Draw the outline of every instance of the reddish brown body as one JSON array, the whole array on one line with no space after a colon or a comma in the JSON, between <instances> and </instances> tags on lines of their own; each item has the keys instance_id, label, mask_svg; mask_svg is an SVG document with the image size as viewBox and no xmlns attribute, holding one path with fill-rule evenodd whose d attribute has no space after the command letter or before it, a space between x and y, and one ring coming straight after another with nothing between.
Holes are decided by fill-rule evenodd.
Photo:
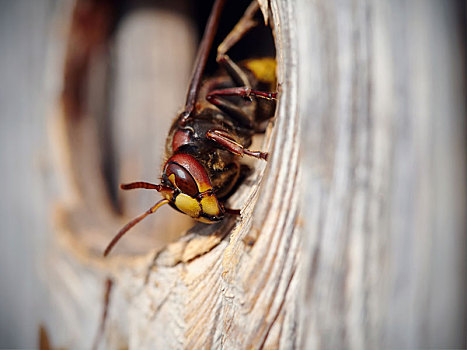
<instances>
[{"instance_id":1,"label":"reddish brown body","mask_svg":"<svg viewBox=\"0 0 467 350\"><path fill-rule=\"evenodd\" d=\"M167 204L201 222L212 223L222 220L226 212L239 214L239 210L226 209L223 204L230 194L240 178L243 167L239 164L239 158L245 155L267 160L267 153L249 150L253 135L263 129L263 122L274 115L276 92L268 92L275 89L275 60L271 58L249 59L237 65L225 54L246 32L258 23L253 19L258 10L258 5L253 1L238 24L218 48L217 61L222 67L218 74L202 81L202 76L221 10L224 0L216 0L199 51L184 110L174 122L169 132L166 145L166 161L163 168L160 184L137 182L121 186L122 190L138 188L154 189L161 193L163 199L145 212L127 224L115 237L104 252L106 256L118 240L132 227L148 215L154 213L162 204Z\"/></svg>"}]
</instances>

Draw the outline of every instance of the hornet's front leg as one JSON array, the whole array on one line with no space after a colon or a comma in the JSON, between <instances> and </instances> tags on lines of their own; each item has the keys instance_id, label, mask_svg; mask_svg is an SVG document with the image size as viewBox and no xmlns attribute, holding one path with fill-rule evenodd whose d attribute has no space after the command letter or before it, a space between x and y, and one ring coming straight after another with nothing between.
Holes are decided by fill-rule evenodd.
<instances>
[{"instance_id":1,"label":"hornet's front leg","mask_svg":"<svg viewBox=\"0 0 467 350\"><path fill-rule=\"evenodd\" d=\"M232 153L243 157L245 155L253 157L259 159L267 160L268 154L264 152L258 151L253 151L245 148L237 142L234 139L230 134L225 131L217 129L211 129L206 133L206 137L211 140L214 141Z\"/></svg>"}]
</instances>

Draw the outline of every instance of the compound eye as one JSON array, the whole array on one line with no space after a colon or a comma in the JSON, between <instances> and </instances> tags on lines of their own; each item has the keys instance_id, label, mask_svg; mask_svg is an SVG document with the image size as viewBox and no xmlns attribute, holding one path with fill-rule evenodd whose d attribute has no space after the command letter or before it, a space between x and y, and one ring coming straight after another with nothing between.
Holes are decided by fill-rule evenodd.
<instances>
[{"instance_id":1,"label":"compound eye","mask_svg":"<svg viewBox=\"0 0 467 350\"><path fill-rule=\"evenodd\" d=\"M198 193L198 188L195 181L191 175L186 169L179 165L175 163L169 163L167 167L165 172L170 181L182 192L192 197L196 197Z\"/></svg>"}]
</instances>

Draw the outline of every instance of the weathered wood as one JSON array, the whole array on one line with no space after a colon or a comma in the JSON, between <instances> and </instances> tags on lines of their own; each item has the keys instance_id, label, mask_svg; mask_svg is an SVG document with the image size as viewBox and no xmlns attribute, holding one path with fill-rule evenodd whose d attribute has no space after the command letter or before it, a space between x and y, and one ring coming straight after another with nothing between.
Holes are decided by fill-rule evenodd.
<instances>
[{"instance_id":1,"label":"weathered wood","mask_svg":"<svg viewBox=\"0 0 467 350\"><path fill-rule=\"evenodd\" d=\"M307 266L301 306L304 311L303 349L447 348L465 348L466 243L465 82L465 35L462 31L461 5L453 1L315 1L297 1L299 49L300 107L302 119L303 221L305 235L304 262Z\"/></svg>"},{"instance_id":2,"label":"weathered wood","mask_svg":"<svg viewBox=\"0 0 467 350\"><path fill-rule=\"evenodd\" d=\"M54 343L77 347L89 347L92 340L92 328L96 330L100 303L97 297L104 283L97 282L109 274L115 282L105 339L108 347L119 347L128 345L132 348L225 348L297 347L297 267L300 235L296 231L298 207L294 194L297 186L298 148L298 127L298 117L293 97L287 98L296 88L294 70L281 69L278 76L285 103L279 105L277 117L267 130L264 140L257 147L271 151L270 162L252 162L253 172L230 200L228 206L242 208L241 220L229 219L217 225L197 225L176 242L158 248L148 237L135 232L107 259L100 257L100 252L121 221L113 212L102 183L105 179L99 168L100 152L91 152L90 145L96 145L98 133L92 131L99 126L93 117L102 107L94 106L69 109L78 100L65 92L65 101L71 101L59 109L55 122L56 139L62 134L62 156L59 162L65 166L71 190L65 196L75 195L76 200L66 200L56 213L57 243L50 258L53 263L51 286L57 299L64 298L74 289L69 305L61 306L59 314L73 317L61 321ZM117 118L123 126L115 137L122 149L123 177L132 178L126 173L147 163L135 162L135 154L156 139L153 128L160 133L157 139L164 141L168 117L160 107L165 95L180 94L185 88L175 87L170 92L166 77L151 90L146 77L142 90L134 97L143 99L146 91L154 90L162 102L153 101L147 108L136 108L152 114L151 119L142 127L126 116L134 111L125 108L121 101L131 97L136 92L127 88L138 73L122 74L121 92L117 92ZM166 73L172 67L180 72L180 61L170 62L166 59L168 50L173 50L173 42L180 41L171 37L166 43L156 40L153 47L157 55L152 58L144 53L140 64L126 66L132 69L155 66ZM281 47L290 41L288 26L276 32L277 49L286 53L278 60L281 66L295 51ZM134 153L129 155L124 139L129 135L138 135ZM105 34L105 29L93 28L91 24L103 21L90 17L84 30ZM171 23L163 21L164 17L158 17L160 28L177 28L181 25L169 17ZM133 255L138 251L131 247L131 240L139 240L146 249L143 255ZM100 66L93 63L94 57L87 63L92 67L94 84L102 84L96 75ZM288 23L292 20L278 17L281 11L272 11L274 22ZM156 228L165 233L167 218L159 215L161 223ZM79 319L74 317L81 308L91 311ZM78 280L95 281L92 289L89 284L76 285ZM123 61L130 48L124 46L119 57ZM66 337L67 329L75 329L75 335ZM70 85L83 86L79 79L74 83L67 80ZM144 27L137 36L147 38ZM189 54L178 53L176 57L186 58ZM73 66L77 61L67 59ZM154 158L154 152L145 152ZM285 78L288 71L293 76ZM140 25L144 18L138 17ZM92 101L104 99L93 97Z\"/></svg>"},{"instance_id":3,"label":"weathered wood","mask_svg":"<svg viewBox=\"0 0 467 350\"><path fill-rule=\"evenodd\" d=\"M47 74L44 69L46 58L48 24L52 17L50 10L51 1L1 1L0 6L0 160L1 172L0 176L2 185L0 207L0 348L32 348L37 346L37 330L47 308L47 293L41 281L43 271L37 268L46 247L50 231L48 220L48 204L53 192L53 186L49 186L50 175L45 118L45 111L48 105L44 91Z\"/></svg>"},{"instance_id":4,"label":"weathered wood","mask_svg":"<svg viewBox=\"0 0 467 350\"><path fill-rule=\"evenodd\" d=\"M280 99L276 115L259 147L270 151L269 163L253 162L254 172L230 200L230 207L242 207L242 218L211 226L197 225L179 239L160 237L161 230L180 233L180 228L151 223L128 236L109 259L101 259L100 252L122 222L104 190L105 176L100 170L85 171L79 166L99 167L99 155L88 150L100 139L91 133L96 106L82 115L81 125L89 143L76 143L64 109L59 109L53 121L55 138L60 138L62 153L58 160L68 186L55 216L57 229L49 256L49 284L57 304L51 329L53 344L82 348L89 347L97 330L105 275L115 280L104 344L110 348L301 348L464 347L465 312L465 132L465 82L461 73L465 66L455 40L461 40L460 24L455 22L455 2L442 7L436 2L393 2L356 0L343 4L336 1L272 0L267 12L274 29L277 52ZM173 111L166 103L181 104L183 98L193 50L192 44L173 48L173 41L193 41L189 23L155 10L155 29L142 12L121 32L121 43L116 46L122 68L117 84L114 140L123 180L156 176L158 154L146 150L162 147L154 143L153 128L163 140ZM123 206L124 215L132 216L127 210L149 202L152 196ZM177 39L157 40L158 34L144 34L170 28L164 35L181 36ZM144 45L137 64L132 53L142 36ZM170 57L188 58L175 62L168 58L168 50L188 50ZM158 76L170 71L162 83L137 76ZM86 164L77 152L85 152L92 162ZM174 78L178 83L168 87L166 80Z\"/></svg>"}]
</instances>

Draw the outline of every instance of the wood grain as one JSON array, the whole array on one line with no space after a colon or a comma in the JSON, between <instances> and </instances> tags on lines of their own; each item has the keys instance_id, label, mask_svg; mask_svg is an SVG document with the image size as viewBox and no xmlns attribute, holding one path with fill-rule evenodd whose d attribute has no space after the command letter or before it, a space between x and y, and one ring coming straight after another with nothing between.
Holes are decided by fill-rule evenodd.
<instances>
[{"instance_id":1,"label":"wood grain","mask_svg":"<svg viewBox=\"0 0 467 350\"><path fill-rule=\"evenodd\" d=\"M96 180L105 178L105 174L99 173L99 154L91 152L90 145L99 142L93 129L96 124L92 116L103 107L93 107L87 112L70 119L66 108L59 110L55 124L65 123L64 128L55 128L56 137L67 142L61 162L70 166L65 172L80 180L78 186L72 185L78 199L62 206L56 211L57 245L51 258L55 278L50 281L57 299L72 290L82 290L70 301L72 305L61 310L64 315L73 315L88 302L92 305L100 305L96 299L101 284L85 290L75 284L77 280L101 280L108 273L115 282L105 343L110 347L130 346L130 348L242 348L246 346L251 348L284 346L295 347L297 343L296 325L297 297L296 273L300 235L296 231L298 206L293 196L297 183L298 153L298 134L297 112L285 117L296 105L286 103L278 106L278 113L259 147L271 151L270 162L253 162L253 173L229 201L228 206L242 208L241 220L229 219L217 225L196 225L181 238L165 247L157 247L145 237L134 233L132 239L139 239L145 247L152 245L152 251L141 256L116 253L107 260L98 256L106 235L102 234L118 222L103 192L103 186L96 192ZM131 97L136 91L129 89L139 72L135 71L120 79L125 79L121 89L126 92L118 99L117 120L124 125L114 137L121 142L123 174L139 165L127 151L138 147L124 144L132 127L140 136L142 129L137 127L133 111L125 109L121 101ZM75 336L55 340L76 347L89 346L92 337L83 337L93 326L97 330L98 308L86 315L86 328L76 319L64 320L63 327L77 329ZM152 59L156 67L163 67L164 72L170 71L171 66L180 71L180 62L169 62L163 53L172 49L171 42L178 40L173 38L153 45L161 52ZM296 85L291 78L285 78L287 70L282 69L279 74L282 95L288 96ZM172 92L164 82L153 95L163 100L182 89L175 86ZM159 25L170 33L166 26L180 27L179 23L163 13L158 14ZM284 27L275 37L278 47L290 41L288 28ZM153 127L168 119L165 112L154 116ZM89 130L76 134L76 126L68 127L77 120ZM141 86L145 86L135 97L141 100L150 85L147 78ZM140 150L146 148L149 140L138 136L136 140ZM125 64L125 55L132 51L123 46L120 60ZM121 245L122 251L132 251L130 243ZM141 27L144 17L137 17L141 32L149 30ZM146 122L143 134L151 130ZM151 67L143 62L135 67ZM139 106L136 111L143 109L148 113L150 109ZM67 276L62 276L62 269L68 270ZM93 74L94 84L100 83ZM135 102L131 102L130 108L135 108ZM185 53L174 57L187 57ZM87 23L96 22L91 17ZM146 53L141 59L149 59ZM133 69L134 60L128 67ZM131 112L131 123L127 116ZM132 329L130 333L121 330ZM137 38L129 42L139 42ZM122 319L122 313L128 316Z\"/></svg>"},{"instance_id":2,"label":"wood grain","mask_svg":"<svg viewBox=\"0 0 467 350\"><path fill-rule=\"evenodd\" d=\"M304 334L302 348L418 348L465 347L465 224L465 116L464 45L458 45L462 39L461 18L456 15L459 3L428 1L347 1L298 1L300 58L312 63L299 62L300 104L302 119L303 212L304 216L306 280L303 286Z\"/></svg>"},{"instance_id":3,"label":"wood grain","mask_svg":"<svg viewBox=\"0 0 467 350\"><path fill-rule=\"evenodd\" d=\"M69 187L55 213L56 233L48 255L49 285L57 302L52 343L77 348L89 347L97 329L105 276L110 276L115 281L103 347L200 349L205 348L243 349L248 348L382 348L465 347L465 263L465 116L463 48L456 45L463 37L454 1L443 7L434 1L412 3L354 0L343 4L337 1L271 0L267 11L275 36L280 97L276 115L259 147L270 152L269 162L254 162L254 172L229 201L229 206L243 208L240 220L230 219L218 225L197 225L187 230L182 237L164 241L146 226L146 233L134 232L108 260L99 254L122 220L106 194L72 184L69 179L79 171L83 186L93 186L106 179L104 174L77 170L84 161L70 162L76 152L84 152L97 165L100 158L89 150L100 138L90 133L90 143L71 141L65 112L60 108L53 121L55 138L67 145L58 161ZM122 71L116 85L117 107L114 136L122 177L151 176L149 148L159 148L152 136L152 129L166 121L171 107L159 107L164 102L181 102L172 96L178 92L192 59L171 62L166 53L177 49L175 56L186 58L193 53L192 44L173 48L171 39L151 42L154 21L141 12L121 35L119 50ZM191 41L189 21L156 9L153 20L179 40ZM179 82L170 87L138 76L165 76L166 71ZM155 109L164 111L145 120L145 115ZM131 50L142 50L140 56L133 56ZM138 149L146 149L140 159ZM94 108L82 120L93 115ZM85 128L94 129L91 121ZM92 200L97 196L106 201Z\"/></svg>"}]
</instances>

